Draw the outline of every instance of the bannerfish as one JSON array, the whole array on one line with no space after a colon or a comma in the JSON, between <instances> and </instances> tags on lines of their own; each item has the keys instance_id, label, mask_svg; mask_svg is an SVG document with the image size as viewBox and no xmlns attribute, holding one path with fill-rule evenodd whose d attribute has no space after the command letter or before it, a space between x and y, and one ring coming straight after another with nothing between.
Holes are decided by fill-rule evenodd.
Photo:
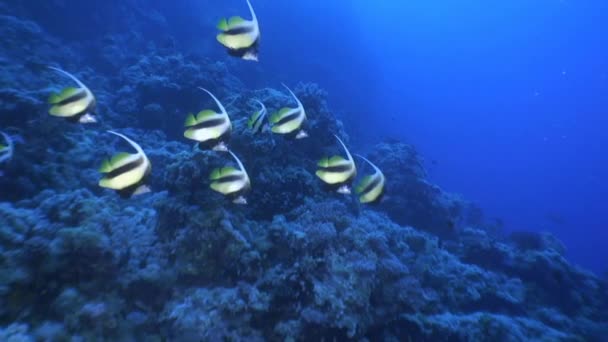
<instances>
[{"instance_id":1,"label":"bannerfish","mask_svg":"<svg viewBox=\"0 0 608 342\"><path fill-rule=\"evenodd\" d=\"M247 204L247 200L244 196L251 188L249 177L243 165L236 155L232 151L228 150L238 165L238 168L230 167L217 168L213 170L209 177L211 181L210 187L215 191L231 198L234 204Z\"/></svg>"},{"instance_id":2,"label":"bannerfish","mask_svg":"<svg viewBox=\"0 0 608 342\"><path fill-rule=\"evenodd\" d=\"M265 106L261 101L255 100L255 102L259 104L261 108L260 110L255 111L253 115L250 117L247 123L248 129L252 130L253 134L256 134L261 131L261 127L262 128L264 124L264 120L267 115L267 110Z\"/></svg>"},{"instance_id":3,"label":"bannerfish","mask_svg":"<svg viewBox=\"0 0 608 342\"><path fill-rule=\"evenodd\" d=\"M3 132L0 132L4 140L4 143L0 143L0 164L8 161L12 158L14 149L14 144L12 138L7 134Z\"/></svg>"},{"instance_id":4,"label":"bannerfish","mask_svg":"<svg viewBox=\"0 0 608 342\"><path fill-rule=\"evenodd\" d=\"M3 132L0 132L0 133L3 137L5 142L4 143L0 143L0 164L7 162L12 158L14 149L14 143L11 137L7 134ZM4 172L0 169L0 177L4 176Z\"/></svg>"},{"instance_id":5,"label":"bannerfish","mask_svg":"<svg viewBox=\"0 0 608 342\"><path fill-rule=\"evenodd\" d=\"M130 197L150 192L152 190L144 183L151 170L151 164L148 158L140 146L136 143L122 134L111 131L107 132L119 136L128 142L136 151L136 154L123 152L117 154L110 159L105 160L99 170L104 176L99 182L99 186L106 188L115 190L123 197Z\"/></svg>"},{"instance_id":6,"label":"bannerfish","mask_svg":"<svg viewBox=\"0 0 608 342\"><path fill-rule=\"evenodd\" d=\"M384 194L385 190L385 186L386 180L384 175L378 167L366 158L360 155L356 155L371 165L375 172L373 174L365 176L355 187L355 191L359 197L359 203L369 204L378 203L382 198Z\"/></svg>"},{"instance_id":7,"label":"bannerfish","mask_svg":"<svg viewBox=\"0 0 608 342\"><path fill-rule=\"evenodd\" d=\"M307 118L303 105L290 88L285 85L283 85L290 93L297 103L297 108L292 108L286 107L281 109L270 117L270 121L272 125L271 131L278 134L294 135L296 139L300 139L308 137L308 134L303 130L303 126Z\"/></svg>"},{"instance_id":8,"label":"bannerfish","mask_svg":"<svg viewBox=\"0 0 608 342\"><path fill-rule=\"evenodd\" d=\"M61 92L52 94L47 101L52 105L49 111L49 115L65 118L72 122L87 123L94 123L98 121L92 113L95 111L96 103L94 95L81 81L71 74L61 69L53 67L49 68L63 75L68 77L77 83L78 87L66 87Z\"/></svg>"},{"instance_id":9,"label":"bannerfish","mask_svg":"<svg viewBox=\"0 0 608 342\"><path fill-rule=\"evenodd\" d=\"M219 100L208 90L198 87L202 90L209 94L216 103L220 110L220 113L210 110L204 110L195 115L191 114L186 118L185 125L186 129L183 135L187 138L198 142L199 148L203 149L211 149L215 151L222 151L224 152L228 150L227 143L230 137L232 129L232 125L229 117L225 109Z\"/></svg>"},{"instance_id":10,"label":"bannerfish","mask_svg":"<svg viewBox=\"0 0 608 342\"><path fill-rule=\"evenodd\" d=\"M258 52L260 40L260 31L257 17L249 0L247 0L247 3L253 20L247 20L237 16L232 17L228 19L225 18L221 19L217 27L222 32L217 35L217 41L227 48L229 55L251 61L258 61Z\"/></svg>"},{"instance_id":11,"label":"bannerfish","mask_svg":"<svg viewBox=\"0 0 608 342\"><path fill-rule=\"evenodd\" d=\"M350 153L340 138L336 134L335 136L344 149L347 156L347 159L341 156L325 157L318 162L319 169L316 171L316 175L324 182L333 188L337 188L337 192L343 194L350 194L351 190L350 185L356 176L357 172L355 163Z\"/></svg>"}]
</instances>

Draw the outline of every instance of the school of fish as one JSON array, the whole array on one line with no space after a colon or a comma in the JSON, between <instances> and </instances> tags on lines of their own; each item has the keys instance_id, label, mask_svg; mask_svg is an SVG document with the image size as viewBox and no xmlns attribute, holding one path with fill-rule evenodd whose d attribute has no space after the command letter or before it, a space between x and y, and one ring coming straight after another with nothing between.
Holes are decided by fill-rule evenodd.
<instances>
[{"instance_id":1,"label":"school of fish","mask_svg":"<svg viewBox=\"0 0 608 342\"><path fill-rule=\"evenodd\" d=\"M214 169L209 176L211 189L227 197L235 204L247 204L246 195L251 189L250 177L241 161L234 152L229 149L229 141L233 129L229 115L219 99L210 90L198 88L203 92L209 95L218 109L204 109L196 114L190 114L186 117L184 137L197 143L198 149L228 153L234 160L236 166L226 166ZM152 171L152 165L141 146L123 134L112 131L107 131L125 140L135 151L135 153L120 152L103 161L99 171L102 175L98 186L116 191L122 197L127 198L152 191L145 181ZM90 124L98 121L95 115L96 99L92 91L74 75L57 67L49 66L50 69L72 80L77 86L66 86L62 91L50 95L48 102L50 106L49 114L78 124ZM248 20L235 16L228 19L221 19L217 27L221 32L217 35L217 41L226 48L229 55L245 60L259 61L260 31L258 20L250 0L246 0L252 19ZM252 114L247 123L247 128L257 135L267 124L272 133L295 139L303 139L310 136L305 129L307 118L305 108L293 91L288 86L283 85L295 102L295 107L285 106L270 116L264 103L254 99L260 108ZM328 188L341 194L348 195L352 193L352 185L357 176L357 166L349 150L340 138L336 135L336 139L343 149L346 157L338 155L320 158L316 175ZM366 175L353 187L360 203L367 204L378 203L384 195L386 179L381 170L373 163L363 156L354 154L372 167L373 173ZM0 164L8 162L14 155L14 142L10 135L0 132L4 142L0 142Z\"/></svg>"}]
</instances>

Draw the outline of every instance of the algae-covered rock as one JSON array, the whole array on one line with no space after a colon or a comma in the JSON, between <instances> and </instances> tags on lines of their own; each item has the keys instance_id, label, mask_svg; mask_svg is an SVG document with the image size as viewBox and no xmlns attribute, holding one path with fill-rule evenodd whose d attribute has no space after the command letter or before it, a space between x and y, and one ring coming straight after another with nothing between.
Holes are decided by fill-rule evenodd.
<instances>
[{"instance_id":1,"label":"algae-covered rock","mask_svg":"<svg viewBox=\"0 0 608 342\"><path fill-rule=\"evenodd\" d=\"M29 325L25 324L14 323L4 328L0 327L0 340L8 342L34 342L35 340L33 336L29 332Z\"/></svg>"}]
</instances>

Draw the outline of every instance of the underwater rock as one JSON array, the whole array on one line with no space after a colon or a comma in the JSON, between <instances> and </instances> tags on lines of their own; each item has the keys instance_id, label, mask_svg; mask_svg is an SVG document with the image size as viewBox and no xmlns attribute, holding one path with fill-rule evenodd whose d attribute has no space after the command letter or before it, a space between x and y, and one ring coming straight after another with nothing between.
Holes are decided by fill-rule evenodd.
<instances>
[{"instance_id":1,"label":"underwater rock","mask_svg":"<svg viewBox=\"0 0 608 342\"><path fill-rule=\"evenodd\" d=\"M397 142L388 142L377 145L368 157L381 168L388 180L386 194L379 208L384 211L396 222L403 225L410 225L436 234L445 238L456 236L459 226L466 224L465 220L467 211L471 208L471 204L462 199L459 195L447 193L437 186L428 182L422 160L413 146Z\"/></svg>"},{"instance_id":2,"label":"underwater rock","mask_svg":"<svg viewBox=\"0 0 608 342\"><path fill-rule=\"evenodd\" d=\"M566 251L564 245L559 241L552 235L547 233L543 233L522 231L513 232L509 235L509 239L519 248L525 251L534 250L540 250L551 249L562 255L564 255Z\"/></svg>"},{"instance_id":3,"label":"underwater rock","mask_svg":"<svg viewBox=\"0 0 608 342\"><path fill-rule=\"evenodd\" d=\"M175 340L192 341L207 340L211 341L218 340L238 340L245 339L249 341L264 341L263 334L254 328L252 320L257 313L267 311L269 307L269 296L256 288L241 282L237 287L229 288L196 289L178 297L173 301L169 303L163 315L163 319L169 321L174 327L174 333L170 338Z\"/></svg>"},{"instance_id":4,"label":"underwater rock","mask_svg":"<svg viewBox=\"0 0 608 342\"><path fill-rule=\"evenodd\" d=\"M455 314L449 313L434 315L403 315L399 323L403 325L399 330L401 334L396 338L415 340L423 339L428 340L487 341L522 341L538 339L543 339L553 341L577 341L581 339L577 336L551 328L537 321L515 316L508 316L490 313L479 312L471 314Z\"/></svg>"},{"instance_id":5,"label":"underwater rock","mask_svg":"<svg viewBox=\"0 0 608 342\"><path fill-rule=\"evenodd\" d=\"M63 324L59 322L45 321L40 324L33 333L32 333L36 341L56 341L67 340L69 337L64 330Z\"/></svg>"},{"instance_id":6,"label":"underwater rock","mask_svg":"<svg viewBox=\"0 0 608 342\"><path fill-rule=\"evenodd\" d=\"M265 192L254 190L253 195L257 195L256 201L251 203L251 207L255 218L268 220L278 214L285 213L300 206L305 200L314 196L318 188L317 181L310 172L301 168L288 166L290 167L267 167L259 173L252 177L252 182Z\"/></svg>"},{"instance_id":7,"label":"underwater rock","mask_svg":"<svg viewBox=\"0 0 608 342\"><path fill-rule=\"evenodd\" d=\"M383 170L388 182L386 198L378 206L362 206L353 198L326 192L313 174L318 158L337 149L334 134L357 146L327 102L327 93L315 83L289 84L307 110L309 139L294 141L263 131L255 135L246 128L246 119L254 112L253 98L263 102L271 113L294 101L277 85L252 91L234 74L235 64L179 51L179 41L164 34L144 34L171 27L160 2L112 1L95 3L96 13L82 30L73 30L74 22L64 19L84 5L67 6L65 2L0 4L10 15L0 16L0 30L5 44L0 51L0 78L7 86L0 90L0 125L10 133L24 137L10 163L3 166L0 187L0 341L68 340L77 341L325 340L414 341L443 340L569 340L600 341L607 335L608 284L568 262L563 246L551 235L522 233L504 239L482 226L482 214L470 202L429 182L418 153L412 146L393 141L378 144L366 155ZM248 207L238 207L208 189L211 169L227 162L224 154L199 151L183 138L183 121L187 114L209 107L211 102L197 87L211 88L224 102L235 127L229 146L237 152L251 176L252 186ZM149 180L153 192L127 200L99 187L97 167L104 158L128 147L107 133L112 128L136 138L154 165ZM48 117L45 101L49 93L65 81L43 71L48 64L60 65L86 80L98 98L100 123L86 128ZM113 23L110 32L94 31L95 23ZM50 35L69 31L69 42ZM52 12L58 27L41 17ZM37 17L37 23L22 18Z\"/></svg>"},{"instance_id":8,"label":"underwater rock","mask_svg":"<svg viewBox=\"0 0 608 342\"><path fill-rule=\"evenodd\" d=\"M118 95L112 100L117 111L122 117L130 118L129 125L133 127L134 121L138 127L149 129L162 129L171 137L183 139L183 122L189 113L196 113L210 105L206 95L197 87L204 87L212 90L220 98L240 92L243 88L242 84L231 76L222 64L203 59L191 60L178 53L166 54L159 52L154 52L140 57L136 63L121 69L118 83L126 85L119 89ZM142 111L150 113L150 104L154 104L155 109L151 115L143 115ZM227 105L228 112L232 113L232 107ZM175 98L181 99L176 103Z\"/></svg>"},{"instance_id":9,"label":"underwater rock","mask_svg":"<svg viewBox=\"0 0 608 342\"><path fill-rule=\"evenodd\" d=\"M28 325L24 324L13 323L5 328L0 327L0 340L10 342L33 342L35 341L34 337L29 334L29 329Z\"/></svg>"},{"instance_id":10,"label":"underwater rock","mask_svg":"<svg viewBox=\"0 0 608 342\"><path fill-rule=\"evenodd\" d=\"M65 192L43 191L38 196L12 205L0 204L2 228L1 243L3 269L12 269L2 280L2 302L17 300L31 312L44 312L41 307L54 302L70 333L92 337L118 328L118 336L155 336L150 327L160 324L168 328L165 337L187 340L247 337L254 339L376 338L388 336L407 338L397 325L411 326L411 338L430 339L440 333L463 339L487 332L480 327L483 321L502 335L507 321L519 327L506 335L533 337L545 325L555 330L555 336L588 336L585 331L601 332L603 328L596 324L607 304L605 284L567 264L551 242L542 249L520 249L481 230L465 229L456 241L442 245L437 237L414 228L400 226L371 207L361 207L340 197L332 199L316 188L311 175L305 178L312 195L299 199L292 194L280 200L291 203L273 213L271 222L257 221L249 210L232 212L205 194L206 165L216 158L202 152L186 152L182 143L164 143L164 136L151 133L145 141L150 145L150 158L169 167L154 177L156 186L171 188L173 194L158 192L128 202L110 192L83 190ZM435 321L445 312L466 312L457 325L446 325ZM43 283L32 287L34 273L62 280L51 287ZM556 306L556 315L541 314L538 309L549 302ZM48 295L31 302L32 291L46 290ZM567 301L556 301L569 288L576 288ZM0 317L12 317L16 312L10 309L0 313ZM198 187L197 196L183 196ZM554 280L558 271L563 282ZM525 312L539 312L528 317ZM477 330L466 332L473 325Z\"/></svg>"},{"instance_id":11,"label":"underwater rock","mask_svg":"<svg viewBox=\"0 0 608 342\"><path fill-rule=\"evenodd\" d=\"M188 203L203 205L209 202L208 197L207 186L209 182L209 175L212 169L211 162L214 158L191 146L185 149L185 150L174 155L174 161L166 164L163 178L161 184L171 192L172 196L176 196L184 198Z\"/></svg>"}]
</instances>

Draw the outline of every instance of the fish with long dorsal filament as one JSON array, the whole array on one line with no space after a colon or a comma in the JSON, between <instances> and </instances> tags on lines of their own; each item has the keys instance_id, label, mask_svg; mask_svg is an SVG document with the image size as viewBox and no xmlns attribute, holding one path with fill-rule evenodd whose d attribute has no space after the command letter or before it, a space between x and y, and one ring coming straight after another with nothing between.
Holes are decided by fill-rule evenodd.
<instances>
[{"instance_id":1,"label":"fish with long dorsal filament","mask_svg":"<svg viewBox=\"0 0 608 342\"><path fill-rule=\"evenodd\" d=\"M359 202L366 204L378 203L382 198L385 192L386 179L384 175L380 169L374 164L366 158L361 155L356 154L356 156L362 159L370 165L371 165L374 170L374 173L370 175L366 175L355 187L355 191L359 197Z\"/></svg>"},{"instance_id":2,"label":"fish with long dorsal filament","mask_svg":"<svg viewBox=\"0 0 608 342\"><path fill-rule=\"evenodd\" d=\"M229 166L214 169L210 175L211 184L210 185L211 189L224 195L230 197L235 204L247 204L247 199L243 196L250 190L251 186L250 179L247 172L239 159L232 151L228 150L228 151L236 161L238 168L236 168Z\"/></svg>"},{"instance_id":3,"label":"fish with long dorsal filament","mask_svg":"<svg viewBox=\"0 0 608 342\"><path fill-rule=\"evenodd\" d=\"M268 112L267 109L263 103L257 100L253 100L259 104L261 108L253 113L253 114L248 120L247 125L249 129L254 133L252 134L256 134L261 131L262 128L264 124L264 120L266 117Z\"/></svg>"},{"instance_id":4,"label":"fish with long dorsal filament","mask_svg":"<svg viewBox=\"0 0 608 342\"><path fill-rule=\"evenodd\" d=\"M149 187L144 183L151 170L151 163L141 147L136 143L124 135L113 131L107 131L110 133L119 136L131 145L136 150L136 154L123 152L116 154L112 158L104 160L99 170L103 174L103 178L99 182L99 186L117 191L123 197L130 197L146 193L151 191Z\"/></svg>"},{"instance_id":5,"label":"fish with long dorsal filament","mask_svg":"<svg viewBox=\"0 0 608 342\"><path fill-rule=\"evenodd\" d=\"M0 164L8 161L12 158L14 151L14 143L12 138L7 134L3 132L0 132L4 140L4 143L0 143Z\"/></svg>"},{"instance_id":6,"label":"fish with long dorsal filament","mask_svg":"<svg viewBox=\"0 0 608 342\"><path fill-rule=\"evenodd\" d=\"M248 20L235 16L228 19L225 18L221 19L217 27L222 32L217 35L218 42L227 48L229 55L251 61L258 61L258 52L260 41L260 32L258 20L255 12L249 0L246 1L249 8L252 19Z\"/></svg>"},{"instance_id":7,"label":"fish with long dorsal filament","mask_svg":"<svg viewBox=\"0 0 608 342\"><path fill-rule=\"evenodd\" d=\"M283 84L297 103L297 108L284 107L270 117L271 129L273 133L295 136L296 139L300 139L308 137L308 134L303 130L303 126L307 119L305 109L300 101L290 88Z\"/></svg>"},{"instance_id":8,"label":"fish with long dorsal filament","mask_svg":"<svg viewBox=\"0 0 608 342\"><path fill-rule=\"evenodd\" d=\"M94 123L98 121L93 114L96 106L96 101L95 97L88 87L73 75L59 68L49 66L49 68L73 80L79 87L67 87L58 93L54 93L49 97L48 101L51 106L49 113L50 115L65 118L73 122L86 123Z\"/></svg>"},{"instance_id":9,"label":"fish with long dorsal filament","mask_svg":"<svg viewBox=\"0 0 608 342\"><path fill-rule=\"evenodd\" d=\"M192 140L197 141L200 149L210 149L223 152L228 151L227 143L230 137L232 129L232 124L227 112L222 104L211 92L204 88L198 87L211 96L220 110L219 113L209 109L203 110L196 115L189 114L185 122L186 129L184 133L185 137Z\"/></svg>"},{"instance_id":10,"label":"fish with long dorsal filament","mask_svg":"<svg viewBox=\"0 0 608 342\"><path fill-rule=\"evenodd\" d=\"M12 138L7 134L3 132L0 132L0 135L3 137L4 141L3 143L0 143L0 164L2 164L9 161L13 156L14 150L14 143ZM4 172L0 169L0 176L4 176Z\"/></svg>"},{"instance_id":11,"label":"fish with long dorsal filament","mask_svg":"<svg viewBox=\"0 0 608 342\"><path fill-rule=\"evenodd\" d=\"M343 194L350 194L351 190L350 186L355 177L356 177L357 171L355 163L348 149L339 137L335 135L336 138L342 146L347 156L347 159L341 156L325 157L318 162L319 169L316 171L316 175L324 182L333 188L337 188L337 192Z\"/></svg>"}]
</instances>

